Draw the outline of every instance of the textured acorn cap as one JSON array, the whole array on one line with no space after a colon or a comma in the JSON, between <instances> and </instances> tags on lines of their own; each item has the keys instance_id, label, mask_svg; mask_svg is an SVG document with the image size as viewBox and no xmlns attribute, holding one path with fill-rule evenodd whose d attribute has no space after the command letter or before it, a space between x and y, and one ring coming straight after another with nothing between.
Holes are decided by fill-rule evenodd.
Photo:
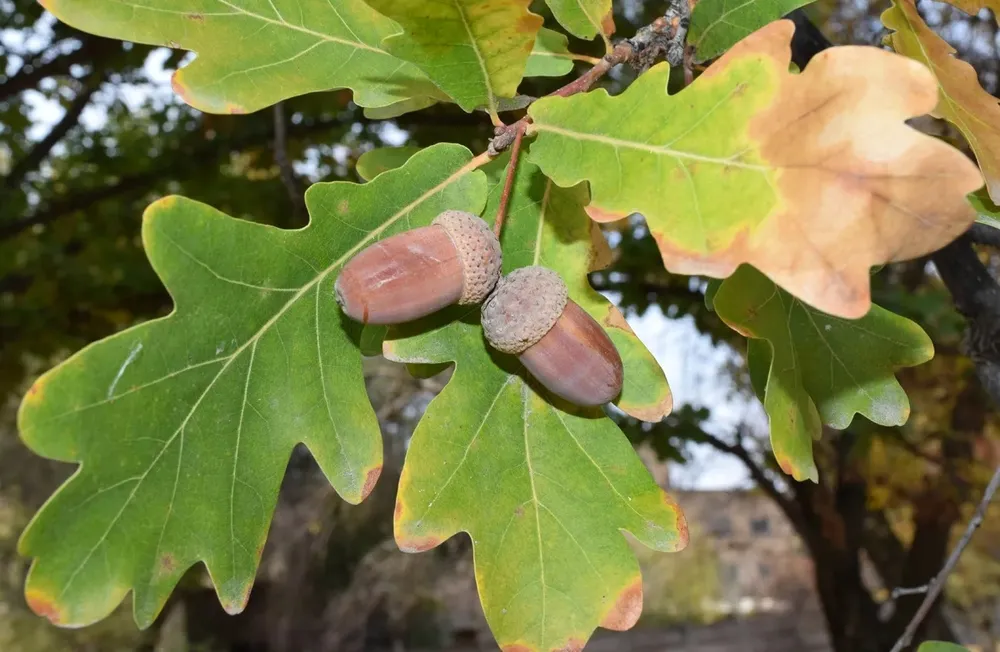
<instances>
[{"instance_id":1,"label":"textured acorn cap","mask_svg":"<svg viewBox=\"0 0 1000 652\"><path fill-rule=\"evenodd\" d=\"M514 270L498 282L496 289L483 305L481 311L483 328L487 339L493 347L504 353L519 354L536 343L553 328L568 302L568 292L565 284L556 271L540 266L530 266Z\"/></svg>"},{"instance_id":2,"label":"textured acorn cap","mask_svg":"<svg viewBox=\"0 0 1000 652\"><path fill-rule=\"evenodd\" d=\"M464 211L449 210L440 214L433 220L433 224L442 226L448 234L455 246L463 265L463 291L458 303L462 305L477 304L483 301L495 287L500 275L502 260L500 243L490 227L480 217Z\"/></svg>"}]
</instances>

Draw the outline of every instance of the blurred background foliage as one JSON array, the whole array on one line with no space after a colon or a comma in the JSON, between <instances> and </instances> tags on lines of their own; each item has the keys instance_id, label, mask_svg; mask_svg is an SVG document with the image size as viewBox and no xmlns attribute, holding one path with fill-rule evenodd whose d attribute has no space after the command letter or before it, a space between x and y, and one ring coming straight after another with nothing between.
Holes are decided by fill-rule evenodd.
<instances>
[{"instance_id":1,"label":"blurred background foliage","mask_svg":"<svg viewBox=\"0 0 1000 652\"><path fill-rule=\"evenodd\" d=\"M438 584L447 573L471 582L469 546L461 537L425 555L401 555L390 545L393 496L408 434L444 378L417 379L385 361L369 360L368 387L386 436L386 471L373 497L355 509L338 500L305 453L296 453L289 468L258 583L246 615L225 617L200 571L194 569L151 632L136 632L126 605L100 625L78 631L56 630L27 610L20 593L26 563L15 554L16 537L31 514L72 469L34 456L17 441L13 416L22 391L38 373L89 342L170 311L169 298L145 258L139 236L141 212L150 201L171 193L183 194L241 218L292 228L306 224L302 190L319 180L358 180L354 162L374 147L459 142L482 152L491 134L489 120L442 105L384 122L369 120L344 91L293 98L278 107L245 116L204 115L183 104L169 89L169 73L191 55L103 39L58 24L34 0L0 0L0 648L6 652L62 650L361 650L405 640L434 648L443 645L436 623L469 606ZM833 647L839 652L885 651L921 598L889 599L890 588L923 584L936 572L1000 456L998 422L962 352L963 322L926 259L884 268L873 278L875 301L922 324L936 342L935 361L900 374L914 408L906 427L892 430L856 422L846 432L827 432L817 447L821 484L794 486L778 474L766 449L766 424L749 412L723 422L714 415L753 402L743 359L745 344L704 307L705 280L667 274L640 218L607 226L616 262L591 278L632 320L651 316L683 325L721 353L722 363L693 370L729 392L723 404L691 394L660 424L644 424L616 415L630 439L677 465L731 457L790 519L816 565L816 580ZM944 639L996 639L1000 626L1000 526L994 513L949 585L947 607L935 611L924 633ZM640 554L646 574L646 622L697 622L710 618L699 607L719 590L711 546L696 544L679 556ZM985 88L996 95L1000 70L997 20L987 9L972 17L943 4L921 2L922 14L977 70ZM883 2L820 0L807 10L815 23L835 43L881 44ZM626 37L661 13L665 3L652 0L615 1L617 34ZM957 132L930 118L915 121L920 128L965 148ZM520 90L538 97L566 80L529 79ZM574 52L600 56L602 45L571 39ZM616 70L606 82L615 93L632 73ZM537 1L533 9L548 17L545 4ZM998 261L982 251L995 273Z\"/></svg>"}]
</instances>

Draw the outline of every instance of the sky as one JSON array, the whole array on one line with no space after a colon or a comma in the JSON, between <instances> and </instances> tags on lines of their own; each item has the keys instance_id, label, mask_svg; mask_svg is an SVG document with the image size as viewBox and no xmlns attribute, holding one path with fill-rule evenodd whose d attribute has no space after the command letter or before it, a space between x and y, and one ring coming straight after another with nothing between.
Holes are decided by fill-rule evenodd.
<instances>
[{"instance_id":1,"label":"sky","mask_svg":"<svg viewBox=\"0 0 1000 652\"><path fill-rule=\"evenodd\" d=\"M748 423L761 432L766 431L766 419L758 401L738 395L724 366L737 354L728 348L714 346L708 337L699 333L691 318L670 319L654 306L643 315L626 317L630 325L664 369L673 393L675 408L684 405L710 408L712 417L704 428L723 437L738 425ZM105 85L82 115L81 124L89 131L99 133L107 123L107 105L114 96L136 111L148 100L168 99L171 95L170 78L173 71L163 68L170 51L159 48L151 53L144 65L148 83ZM688 489L720 489L749 486L750 482L745 469L738 461L707 446L693 446L690 451L690 463L670 466L670 481L674 487ZM29 136L40 140L65 112L58 102L46 99L40 92L28 91L27 99L33 124ZM35 50L45 47L51 36L51 16L45 17L34 34L25 39L25 31L0 30L0 46L12 51ZM381 136L390 144L401 145L407 139L404 132L388 122ZM301 175L315 176L315 164L308 157L294 166ZM10 57L8 75L21 64L16 57Z\"/></svg>"}]
</instances>

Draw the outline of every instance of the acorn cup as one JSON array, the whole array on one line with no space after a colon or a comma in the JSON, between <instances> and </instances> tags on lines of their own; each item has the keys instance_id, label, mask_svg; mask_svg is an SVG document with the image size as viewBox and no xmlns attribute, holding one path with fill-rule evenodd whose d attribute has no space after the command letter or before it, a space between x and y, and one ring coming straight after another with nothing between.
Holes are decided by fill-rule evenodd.
<instances>
[{"instance_id":1,"label":"acorn cup","mask_svg":"<svg viewBox=\"0 0 1000 652\"><path fill-rule=\"evenodd\" d=\"M345 314L357 321L377 325L399 324L421 318L455 303L466 305L479 303L489 295L499 279L502 261L499 241L487 224L479 217L463 211L451 210L442 213L428 226L400 233L367 247L345 265L335 284L335 297Z\"/></svg>"},{"instance_id":2,"label":"acorn cup","mask_svg":"<svg viewBox=\"0 0 1000 652\"><path fill-rule=\"evenodd\" d=\"M501 279L482 307L482 324L487 341L496 349L505 353L516 355L532 376L554 394L581 407L603 405L621 394L623 379L623 367L621 358L610 338L601 326L577 304L569 299L566 285L555 271L539 266L518 268Z\"/></svg>"}]
</instances>

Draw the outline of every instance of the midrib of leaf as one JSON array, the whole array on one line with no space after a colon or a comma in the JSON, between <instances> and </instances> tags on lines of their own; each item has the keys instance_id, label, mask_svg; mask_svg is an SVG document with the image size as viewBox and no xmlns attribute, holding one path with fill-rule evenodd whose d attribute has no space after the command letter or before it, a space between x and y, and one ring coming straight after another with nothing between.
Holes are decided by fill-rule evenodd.
<instances>
[{"instance_id":1,"label":"midrib of leaf","mask_svg":"<svg viewBox=\"0 0 1000 652\"><path fill-rule=\"evenodd\" d=\"M952 122L961 123L956 125L962 130L967 139L979 146L980 140L966 120L967 116L986 128L996 128L973 113L966 110L963 105L957 103L945 89L941 81L940 68L933 60L926 49L917 29L901 6L895 6L898 12L910 28L921 54L922 62L932 70L940 96L949 105L955 118ZM945 56L954 56L949 54Z\"/></svg>"},{"instance_id":2,"label":"midrib of leaf","mask_svg":"<svg viewBox=\"0 0 1000 652\"><path fill-rule=\"evenodd\" d=\"M240 14L295 31L303 33L328 41L353 46L358 48L385 55L390 56L387 52L379 48L365 44L359 41L352 41L289 23L283 19L275 8L275 13L279 16L279 20L249 11L225 0L216 0L221 4L234 10L233 14L218 14L222 15L233 15ZM337 17L349 32L357 38L357 36L335 8L330 1L331 8ZM151 8L140 5L132 5L146 9ZM182 13L186 14L191 12L178 12L172 11L169 13ZM157 11L167 11L165 10L153 9Z\"/></svg>"},{"instance_id":3,"label":"midrib of leaf","mask_svg":"<svg viewBox=\"0 0 1000 652\"><path fill-rule=\"evenodd\" d=\"M539 561L540 581L542 590L540 627L541 631L539 640L544 646L545 634L545 625L547 597L546 598L547 586L545 579L544 560L540 518L540 507L535 482L535 476L531 460L528 430L528 423L530 399L528 395L529 390L526 383L522 383L521 397L523 404L523 410L522 414L525 455L528 470L529 480L534 508L536 524L536 537L538 549Z\"/></svg>"},{"instance_id":4,"label":"midrib of leaf","mask_svg":"<svg viewBox=\"0 0 1000 652\"><path fill-rule=\"evenodd\" d=\"M552 181L546 177L546 184L539 212L539 222L537 230L536 237L533 260L533 265L538 265L540 261L541 255L542 241L547 210L549 203L552 185Z\"/></svg>"},{"instance_id":5,"label":"midrib of leaf","mask_svg":"<svg viewBox=\"0 0 1000 652\"><path fill-rule=\"evenodd\" d=\"M727 158L721 158L701 155L674 149L664 146L657 146L596 134L591 134L553 126L549 124L534 123L529 129L534 132L548 132L579 140L596 142L618 148L632 149L675 158L714 164L726 167L733 167L765 173L769 172L773 169L767 166L744 163L735 159L746 153L746 150L734 154Z\"/></svg>"},{"instance_id":6,"label":"midrib of leaf","mask_svg":"<svg viewBox=\"0 0 1000 652\"><path fill-rule=\"evenodd\" d=\"M488 98L488 107L491 117L497 119L497 107L496 98L493 90L491 78L484 59L481 52L476 38L472 31L464 10L461 4L460 0L453 0L453 3L461 19L469 39L472 48L484 77Z\"/></svg>"},{"instance_id":7,"label":"midrib of leaf","mask_svg":"<svg viewBox=\"0 0 1000 652\"><path fill-rule=\"evenodd\" d=\"M136 495L145 480L177 438L181 437L180 446L183 451L183 433L187 424L197 411L203 401L231 365L248 347L252 346L303 296L313 287L318 285L329 273L341 265L358 251L421 203L466 174L482 165L488 160L485 155L480 155L438 184L404 207L378 227L370 232L355 245L301 288L253 335L230 355L215 359L210 362L226 361L203 390L178 427L165 443L141 476L104 532L70 576L57 598L61 600L72 585L78 575L88 563L96 551L104 542ZM146 384L147 387L159 382L162 378ZM173 499L166 515L169 520ZM106 403L125 395L121 394L113 399L100 402ZM179 453L178 464L180 468L181 457ZM170 376L180 372L171 372Z\"/></svg>"}]
</instances>

